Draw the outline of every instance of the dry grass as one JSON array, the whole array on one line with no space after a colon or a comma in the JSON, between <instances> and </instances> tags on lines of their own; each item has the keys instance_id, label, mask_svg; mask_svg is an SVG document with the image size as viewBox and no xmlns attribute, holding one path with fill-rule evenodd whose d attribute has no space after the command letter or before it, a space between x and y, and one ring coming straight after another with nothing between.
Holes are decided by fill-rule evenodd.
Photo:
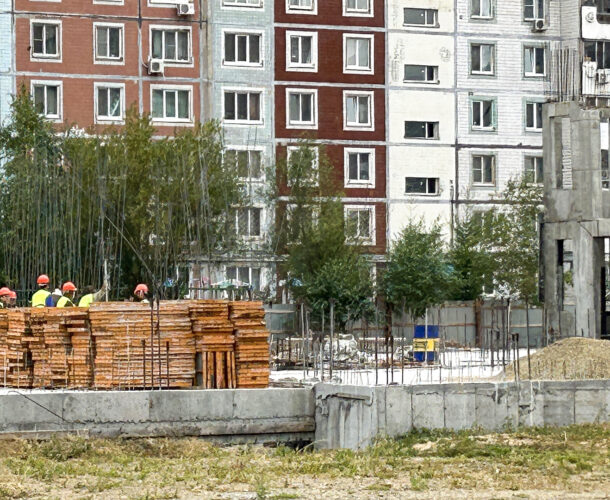
<instances>
[{"instance_id":1,"label":"dry grass","mask_svg":"<svg viewBox=\"0 0 610 500\"><path fill-rule=\"evenodd\" d=\"M24 441L0 441L0 498L256 498L260 499L319 498L420 498L444 496L450 498L507 498L524 491L530 498L565 498L572 492L580 498L603 498L610 489L610 424L562 428L529 429L507 434L452 433L419 431L395 440L383 440L363 452L294 450L285 447L269 448L254 446L219 447L199 439L86 440L82 438L59 438L44 442Z\"/></svg>"},{"instance_id":2,"label":"dry grass","mask_svg":"<svg viewBox=\"0 0 610 500\"><path fill-rule=\"evenodd\" d=\"M610 341L590 339L578 337L574 337L561 340L542 349L531 355L531 378L528 372L527 356L519 359L519 373L522 380L528 379L539 380L573 380L596 379L610 379ZM513 381L515 374L515 363L506 367L505 373L500 376Z\"/></svg>"}]
</instances>

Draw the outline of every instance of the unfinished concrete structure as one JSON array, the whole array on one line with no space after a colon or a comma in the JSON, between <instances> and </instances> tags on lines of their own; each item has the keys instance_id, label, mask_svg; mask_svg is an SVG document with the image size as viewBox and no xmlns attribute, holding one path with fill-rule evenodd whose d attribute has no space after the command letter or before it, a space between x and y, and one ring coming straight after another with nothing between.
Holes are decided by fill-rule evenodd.
<instances>
[{"instance_id":1,"label":"unfinished concrete structure","mask_svg":"<svg viewBox=\"0 0 610 500\"><path fill-rule=\"evenodd\" d=\"M610 196L608 170L608 153L610 108L587 108L576 101L546 104L544 108L543 129L545 215L542 230L542 278L547 318L547 331L562 336L609 337L608 322L608 256L610 232ZM567 305L565 299L568 294L573 295L575 303Z\"/></svg>"}]
</instances>

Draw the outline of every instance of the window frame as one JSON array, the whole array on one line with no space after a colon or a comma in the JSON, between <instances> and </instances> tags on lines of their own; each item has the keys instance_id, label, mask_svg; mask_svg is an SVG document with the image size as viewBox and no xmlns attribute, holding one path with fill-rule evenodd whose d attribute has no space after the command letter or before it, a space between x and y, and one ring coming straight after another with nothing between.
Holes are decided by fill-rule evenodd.
<instances>
[{"instance_id":1,"label":"window frame","mask_svg":"<svg viewBox=\"0 0 610 500\"><path fill-rule=\"evenodd\" d=\"M477 21L487 21L495 19L495 0L489 0L490 10L490 15L488 16L478 15L474 14L474 3L478 1L479 3L479 11L480 9L480 5L483 0L470 0L470 19Z\"/></svg>"},{"instance_id":2,"label":"window frame","mask_svg":"<svg viewBox=\"0 0 610 500\"><path fill-rule=\"evenodd\" d=\"M343 33L343 74L374 74L375 69L374 50L374 34L347 33ZM369 68L365 68L358 66L348 66L347 58L347 52L348 40L351 39L365 39L369 40Z\"/></svg>"},{"instance_id":3,"label":"window frame","mask_svg":"<svg viewBox=\"0 0 610 500\"><path fill-rule=\"evenodd\" d=\"M288 14L311 15L318 15L318 4L317 0L311 0L312 4L312 9L306 8L294 7L290 5L290 0L286 0L285 6L287 15Z\"/></svg>"},{"instance_id":4,"label":"window frame","mask_svg":"<svg viewBox=\"0 0 610 500\"><path fill-rule=\"evenodd\" d=\"M162 47L163 57L159 59L163 62L164 67L194 67L193 42L192 27L188 25L149 25L149 59L158 59L160 58L153 57L153 31L163 31ZM169 32L188 31L188 52L189 58L185 61L174 59L170 60L165 58L165 32ZM178 52L177 45L176 46L176 53Z\"/></svg>"},{"instance_id":5,"label":"window frame","mask_svg":"<svg viewBox=\"0 0 610 500\"><path fill-rule=\"evenodd\" d=\"M57 107L57 116L53 115L41 114L45 119L53 123L63 123L63 81L57 80L30 80L30 94L34 100L34 87L43 85L44 86L58 86ZM45 92L45 106L46 104L46 90Z\"/></svg>"},{"instance_id":6,"label":"window frame","mask_svg":"<svg viewBox=\"0 0 610 500\"><path fill-rule=\"evenodd\" d=\"M94 82L94 122L97 124L124 124L126 111L125 108L125 83L105 82ZM117 88L121 90L120 97L121 112L119 117L101 117L99 114L98 90L101 88Z\"/></svg>"},{"instance_id":7,"label":"window frame","mask_svg":"<svg viewBox=\"0 0 610 500\"><path fill-rule=\"evenodd\" d=\"M286 107L286 129L301 129L318 130L318 89L304 88L296 88L293 87L285 89ZM311 122L297 121L299 122L292 122L290 118L290 98L291 94L308 95L312 96L311 108L312 118ZM301 109L302 107L302 103L300 103Z\"/></svg>"},{"instance_id":8,"label":"window frame","mask_svg":"<svg viewBox=\"0 0 610 500\"><path fill-rule=\"evenodd\" d=\"M440 83L439 74L439 65L415 64L409 64L405 63L403 66L403 83L419 85L434 85ZM425 68L425 73L427 77L428 68L432 68L434 73L435 78L432 80L412 80L406 79L406 66L421 67Z\"/></svg>"},{"instance_id":9,"label":"window frame","mask_svg":"<svg viewBox=\"0 0 610 500\"><path fill-rule=\"evenodd\" d=\"M528 182L529 184L534 185L539 185L543 184L544 172L544 158L542 154L525 154L524 157L523 171L523 175L526 180L529 173L527 168L527 164L528 160L533 160L533 180ZM538 178L538 169L537 160L541 160L541 166L540 171L542 177Z\"/></svg>"},{"instance_id":10,"label":"window frame","mask_svg":"<svg viewBox=\"0 0 610 500\"><path fill-rule=\"evenodd\" d=\"M405 196L412 197L420 196L427 197L431 197L440 196L440 177L423 177L405 176ZM408 179L426 179L426 187L430 179L435 180L436 190L435 192L418 193L412 192L407 192L406 185Z\"/></svg>"},{"instance_id":11,"label":"window frame","mask_svg":"<svg viewBox=\"0 0 610 500\"><path fill-rule=\"evenodd\" d=\"M545 102L541 100L536 100L524 99L524 106L523 110L524 114L523 119L524 128L525 132L532 133L541 134L543 125L542 120L543 122L542 110L541 113L541 121L538 127L529 127L527 124L527 109L528 105L538 105L542 106ZM537 114L535 108L533 116L535 123L537 120Z\"/></svg>"},{"instance_id":12,"label":"window frame","mask_svg":"<svg viewBox=\"0 0 610 500\"><path fill-rule=\"evenodd\" d=\"M497 155L492 152L473 152L471 156L470 174L471 178L471 185L474 187L495 187L497 180ZM482 162L481 166L481 181L475 181L474 175L475 168L474 166L475 158L483 158L487 157L491 158L492 163L491 168L491 172L492 178L491 182L484 182L484 166Z\"/></svg>"},{"instance_id":13,"label":"window frame","mask_svg":"<svg viewBox=\"0 0 610 500\"><path fill-rule=\"evenodd\" d=\"M525 79L540 78L545 78L547 74L547 51L545 45L537 44L529 44L525 43L527 44L523 44L522 54L523 76ZM543 73L536 73L530 72L529 74L526 70L526 54L529 49L533 49L537 51L540 49L542 50L543 58ZM534 69L536 65L536 60L534 60Z\"/></svg>"},{"instance_id":14,"label":"window frame","mask_svg":"<svg viewBox=\"0 0 610 500\"><path fill-rule=\"evenodd\" d=\"M238 206L234 207L235 213L235 235L238 239L243 240L252 241L257 240L261 240L264 235L263 226L264 228L264 207L256 204L245 206ZM248 234L246 235L239 233L239 210L248 210ZM251 235L251 210L259 210L259 235Z\"/></svg>"},{"instance_id":15,"label":"window frame","mask_svg":"<svg viewBox=\"0 0 610 500\"><path fill-rule=\"evenodd\" d=\"M262 8L263 4L262 0L256 0L256 4L251 4L240 2L237 0L221 0L221 6L223 9L240 10L245 10L258 9Z\"/></svg>"},{"instance_id":16,"label":"window frame","mask_svg":"<svg viewBox=\"0 0 610 500\"><path fill-rule=\"evenodd\" d=\"M223 152L223 159L228 151L233 151L237 153L242 152L246 152L248 157L248 171L250 174L251 153L255 152L260 154L260 177L254 177L250 176L246 177L239 176L239 170L238 173L238 179L243 182L256 183L260 183L265 181L264 156L264 148L260 146L235 145L231 144L225 146Z\"/></svg>"},{"instance_id":17,"label":"window frame","mask_svg":"<svg viewBox=\"0 0 610 500\"><path fill-rule=\"evenodd\" d=\"M156 84L150 84L150 111L151 119L153 124L162 125L172 124L188 126L194 124L194 89L193 85ZM153 117L153 90L172 91L178 91L185 90L189 92L189 119L166 117L158 118L160 117ZM164 110L165 108L165 95L164 97Z\"/></svg>"},{"instance_id":18,"label":"window frame","mask_svg":"<svg viewBox=\"0 0 610 500\"><path fill-rule=\"evenodd\" d=\"M320 160L320 148L315 145L311 148L314 154L313 177L307 181L305 178L304 183L312 187L319 186ZM286 145L286 160L287 166L290 161L290 157L294 152L299 150L302 146L292 144L294 145ZM290 187L294 185L294 183L289 181L288 186Z\"/></svg>"},{"instance_id":19,"label":"window frame","mask_svg":"<svg viewBox=\"0 0 610 500\"><path fill-rule=\"evenodd\" d=\"M496 43L487 41L471 41L469 44L469 75L477 77L496 77ZM491 71L473 70L472 50L474 46L489 46L492 48L491 55ZM479 53L479 60L481 56Z\"/></svg>"},{"instance_id":20,"label":"window frame","mask_svg":"<svg viewBox=\"0 0 610 500\"><path fill-rule=\"evenodd\" d=\"M365 246L374 246L376 243L376 222L375 217L376 213L376 209L375 205L358 205L346 204L344 207L344 215L345 239L347 244L359 244ZM369 213L369 228L370 234L369 238L363 238L359 236L351 237L353 236L347 234L347 228L348 212L355 211L361 212L366 211Z\"/></svg>"},{"instance_id":21,"label":"window frame","mask_svg":"<svg viewBox=\"0 0 610 500\"><path fill-rule=\"evenodd\" d=\"M31 61L47 62L54 62L61 63L63 56L63 27L62 20L49 18L32 18L30 21L30 47L31 45L30 58ZM39 24L55 25L57 28L57 53L53 55L49 55L37 53L34 52L34 25Z\"/></svg>"},{"instance_id":22,"label":"window frame","mask_svg":"<svg viewBox=\"0 0 610 500\"><path fill-rule=\"evenodd\" d=\"M534 21L538 19L546 19L546 13L547 9L546 0L541 0L542 6L543 11L541 16L538 7L538 0L531 0L534 17L526 17L526 3L529 0L523 0L522 9L522 20L525 22L529 22Z\"/></svg>"},{"instance_id":23,"label":"window frame","mask_svg":"<svg viewBox=\"0 0 610 500\"><path fill-rule=\"evenodd\" d=\"M286 30L286 71L295 72L318 72L318 31L304 31ZM293 63L291 60L291 37L309 37L310 35L312 39L312 44L311 51L312 63L308 65L301 63Z\"/></svg>"},{"instance_id":24,"label":"window frame","mask_svg":"<svg viewBox=\"0 0 610 500\"><path fill-rule=\"evenodd\" d=\"M263 267L254 267L250 265L241 265L234 263L230 265L225 265L224 274L224 279L228 281L232 279L228 277L228 268L234 268L235 270L236 280L239 281L239 269L248 269L248 273L249 277L248 284L252 286L252 291L256 292L260 292L263 288L262 284L263 282L262 278L263 274ZM252 276L253 270L258 270L259 275L258 277L259 281L259 285L258 289L254 287Z\"/></svg>"},{"instance_id":25,"label":"window frame","mask_svg":"<svg viewBox=\"0 0 610 500\"><path fill-rule=\"evenodd\" d=\"M234 87L224 87L221 89L222 109L222 123L226 126L241 126L264 125L265 121L264 108L264 88ZM248 94L248 107L249 109L250 94L259 94L259 108L260 120L245 120L239 119L229 120L225 118L225 96L226 92L233 93L237 96L237 94L245 93ZM237 118L237 101L235 103L236 116Z\"/></svg>"},{"instance_id":26,"label":"window frame","mask_svg":"<svg viewBox=\"0 0 610 500\"><path fill-rule=\"evenodd\" d=\"M402 13L402 25L406 27L423 29L438 28L440 27L439 18L439 10L431 8L404 7L403 6ZM413 24L405 22L405 12L407 9L414 10L421 10L425 12L425 17L427 12L434 12L434 24Z\"/></svg>"},{"instance_id":27,"label":"window frame","mask_svg":"<svg viewBox=\"0 0 610 500\"><path fill-rule=\"evenodd\" d=\"M264 68L264 31L260 30L241 29L237 30L229 28L224 28L222 31L222 67L236 67L256 69L260 69ZM247 49L248 59L250 55L250 35L257 35L260 37L259 44L259 62L257 63L237 61L226 61L226 35L233 35L235 36L244 35L248 36ZM236 52L237 50L237 44L236 46Z\"/></svg>"},{"instance_id":28,"label":"window frame","mask_svg":"<svg viewBox=\"0 0 610 500\"><path fill-rule=\"evenodd\" d=\"M477 133L482 132L497 132L497 99L493 97L481 96L471 96L470 99L469 111L470 121L470 130ZM491 126L477 125L474 124L475 113L474 110L474 104L477 102L481 103L490 102L491 104ZM483 108L481 105L480 113L481 123L483 123Z\"/></svg>"},{"instance_id":29,"label":"window frame","mask_svg":"<svg viewBox=\"0 0 610 500\"><path fill-rule=\"evenodd\" d=\"M375 106L374 95L374 91L344 90L343 93L343 131L375 131L375 115L374 110ZM351 124L348 122L347 103L348 97L352 97L357 95L358 97L367 96L369 104L369 123L365 125Z\"/></svg>"},{"instance_id":30,"label":"window frame","mask_svg":"<svg viewBox=\"0 0 610 500\"><path fill-rule=\"evenodd\" d=\"M344 147L344 187L349 188L375 188L375 182L376 152L375 148L349 147ZM369 180L363 180L359 179L355 180L349 178L349 158L350 154L369 154Z\"/></svg>"},{"instance_id":31,"label":"window frame","mask_svg":"<svg viewBox=\"0 0 610 500\"><path fill-rule=\"evenodd\" d=\"M350 10L347 5L349 0L342 0L342 15L345 17L374 17L374 0L367 0L369 7L366 11L356 9Z\"/></svg>"},{"instance_id":32,"label":"window frame","mask_svg":"<svg viewBox=\"0 0 610 500\"><path fill-rule=\"evenodd\" d=\"M125 65L125 46L124 42L125 36L125 27L124 23L117 23L95 22L93 24L93 36L94 58L94 64L113 65ZM120 55L118 58L112 57L99 57L98 55L97 28L116 28L120 29Z\"/></svg>"},{"instance_id":33,"label":"window frame","mask_svg":"<svg viewBox=\"0 0 610 500\"><path fill-rule=\"evenodd\" d=\"M440 140L440 121L414 120L404 120L404 139L408 140L421 141L425 141ZM429 124L436 124L435 129L435 137L408 137L406 134L406 124L410 122L417 123L422 123L426 124L426 132Z\"/></svg>"}]
</instances>

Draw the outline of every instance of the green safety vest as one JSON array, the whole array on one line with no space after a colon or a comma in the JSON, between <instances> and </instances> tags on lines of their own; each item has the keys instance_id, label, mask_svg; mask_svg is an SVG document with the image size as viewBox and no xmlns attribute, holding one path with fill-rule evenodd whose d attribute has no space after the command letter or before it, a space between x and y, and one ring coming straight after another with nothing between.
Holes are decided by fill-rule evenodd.
<instances>
[{"instance_id":1,"label":"green safety vest","mask_svg":"<svg viewBox=\"0 0 610 500\"><path fill-rule=\"evenodd\" d=\"M58 301L56 307L60 308L69 307L73 307L74 305L72 301L67 297L66 296L62 296Z\"/></svg>"},{"instance_id":2,"label":"green safety vest","mask_svg":"<svg viewBox=\"0 0 610 500\"><path fill-rule=\"evenodd\" d=\"M51 295L49 291L45 289L41 289L39 290L33 294L31 301L32 303L32 307L45 307L45 303L48 296Z\"/></svg>"},{"instance_id":3,"label":"green safety vest","mask_svg":"<svg viewBox=\"0 0 610 500\"><path fill-rule=\"evenodd\" d=\"M95 294L91 293L91 294L84 295L80 300L78 304L78 307L84 307L88 308L94 301Z\"/></svg>"}]
</instances>

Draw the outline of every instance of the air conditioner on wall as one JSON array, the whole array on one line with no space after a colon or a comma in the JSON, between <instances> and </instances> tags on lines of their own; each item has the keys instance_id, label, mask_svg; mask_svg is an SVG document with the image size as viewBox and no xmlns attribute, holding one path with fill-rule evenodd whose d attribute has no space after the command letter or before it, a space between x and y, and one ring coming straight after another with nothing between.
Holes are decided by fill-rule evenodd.
<instances>
[{"instance_id":1,"label":"air conditioner on wall","mask_svg":"<svg viewBox=\"0 0 610 500\"><path fill-rule=\"evenodd\" d=\"M163 74L164 70L164 65L162 60L160 59L150 59L149 61L148 68L148 72L150 75Z\"/></svg>"},{"instance_id":2,"label":"air conditioner on wall","mask_svg":"<svg viewBox=\"0 0 610 500\"><path fill-rule=\"evenodd\" d=\"M598 70L596 74L596 79L598 84L604 84L608 83L609 80L607 72L604 70Z\"/></svg>"},{"instance_id":3,"label":"air conditioner on wall","mask_svg":"<svg viewBox=\"0 0 610 500\"><path fill-rule=\"evenodd\" d=\"M194 4L189 2L183 2L177 4L177 14L180 16L184 16L193 15L194 13Z\"/></svg>"},{"instance_id":4,"label":"air conditioner on wall","mask_svg":"<svg viewBox=\"0 0 610 500\"><path fill-rule=\"evenodd\" d=\"M535 19L533 23L533 31L544 31L547 29L547 25L544 19Z\"/></svg>"}]
</instances>

